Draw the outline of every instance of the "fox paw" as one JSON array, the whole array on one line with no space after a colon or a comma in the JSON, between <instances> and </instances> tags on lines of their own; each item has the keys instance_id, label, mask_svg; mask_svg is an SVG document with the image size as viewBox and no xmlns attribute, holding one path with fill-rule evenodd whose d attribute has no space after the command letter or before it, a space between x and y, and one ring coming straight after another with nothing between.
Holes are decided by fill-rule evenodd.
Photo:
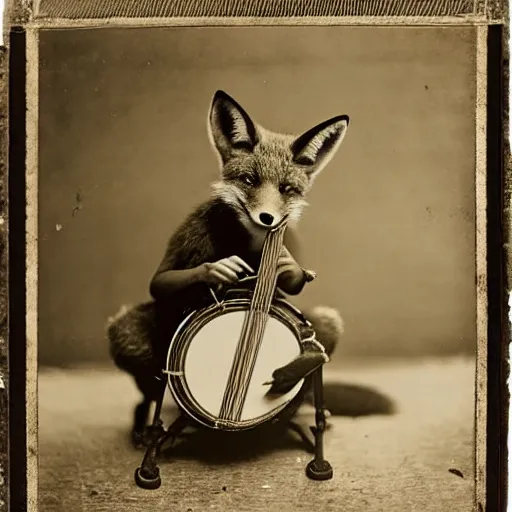
<instances>
[{"instance_id":1,"label":"fox paw","mask_svg":"<svg viewBox=\"0 0 512 512\"><path fill-rule=\"evenodd\" d=\"M134 448L138 449L143 448L147 448L150 443L150 438L149 433L147 428L141 429L143 430L137 429L133 429L131 433L131 441Z\"/></svg>"}]
</instances>

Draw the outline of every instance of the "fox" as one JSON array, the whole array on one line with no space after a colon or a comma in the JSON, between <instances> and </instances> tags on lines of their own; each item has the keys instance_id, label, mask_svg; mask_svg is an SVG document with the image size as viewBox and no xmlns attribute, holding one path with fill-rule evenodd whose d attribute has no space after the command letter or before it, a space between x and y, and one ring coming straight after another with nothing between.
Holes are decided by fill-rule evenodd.
<instances>
[{"instance_id":1,"label":"fox","mask_svg":"<svg viewBox=\"0 0 512 512\"><path fill-rule=\"evenodd\" d=\"M224 91L218 89L211 102L207 119L208 138L218 161L220 176L212 183L210 196L190 212L169 239L165 253L150 282L149 291L152 299L134 306L124 306L106 322L110 355L118 368L132 376L143 400L135 407L132 430L132 443L142 445L151 403L158 399L161 386L157 377L163 366L169 341L187 311L198 309L212 299L207 286L220 288L236 285L243 277L257 272L266 235L286 217L288 225L277 267L277 289L285 295L295 296L301 293L309 279L308 271L297 262L298 242L296 227L307 204L306 198L315 180L337 152L347 132L349 118L346 114L333 117L298 135L270 131L255 121L239 103ZM320 305L302 312L312 326L327 355L332 355L344 331L344 325L340 313L334 308Z\"/></svg>"}]
</instances>

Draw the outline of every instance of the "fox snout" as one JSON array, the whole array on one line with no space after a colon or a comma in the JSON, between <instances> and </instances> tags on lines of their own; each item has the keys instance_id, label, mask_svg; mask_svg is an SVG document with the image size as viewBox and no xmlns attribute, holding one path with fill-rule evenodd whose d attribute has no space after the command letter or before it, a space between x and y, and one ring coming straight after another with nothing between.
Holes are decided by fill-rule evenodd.
<instances>
[{"instance_id":1,"label":"fox snout","mask_svg":"<svg viewBox=\"0 0 512 512\"><path fill-rule=\"evenodd\" d=\"M257 225L264 228L272 228L279 224L286 214L287 206L276 187L269 183L264 183L257 187L246 191L245 207L252 221Z\"/></svg>"},{"instance_id":2,"label":"fox snout","mask_svg":"<svg viewBox=\"0 0 512 512\"><path fill-rule=\"evenodd\" d=\"M283 219L284 215L280 214L274 214L267 211L263 211L260 213L253 213L249 211L250 216L252 221L256 224L262 227L267 228L272 228L278 225L281 220Z\"/></svg>"},{"instance_id":3,"label":"fox snout","mask_svg":"<svg viewBox=\"0 0 512 512\"><path fill-rule=\"evenodd\" d=\"M214 195L221 198L224 202L231 205L237 211L240 218L247 227L258 227L262 229L271 229L275 227L286 217L291 221L295 221L299 218L303 208L307 204L301 196L295 196L289 193L283 194L278 185L269 180L258 183L245 183L244 176L237 173L228 179L223 179L213 183Z\"/></svg>"}]
</instances>

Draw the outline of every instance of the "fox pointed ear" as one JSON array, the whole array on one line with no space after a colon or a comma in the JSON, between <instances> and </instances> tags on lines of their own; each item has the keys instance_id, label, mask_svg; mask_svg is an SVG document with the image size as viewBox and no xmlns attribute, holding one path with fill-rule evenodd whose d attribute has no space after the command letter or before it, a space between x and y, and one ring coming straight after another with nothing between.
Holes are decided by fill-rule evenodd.
<instances>
[{"instance_id":1,"label":"fox pointed ear","mask_svg":"<svg viewBox=\"0 0 512 512\"><path fill-rule=\"evenodd\" d=\"M258 140L256 129L254 123L246 112L236 101L223 91L218 90L215 94L210 109L208 126L210 139L217 151L224 164L236 151L252 151Z\"/></svg>"},{"instance_id":2,"label":"fox pointed ear","mask_svg":"<svg viewBox=\"0 0 512 512\"><path fill-rule=\"evenodd\" d=\"M306 167L306 172L311 179L317 175L333 157L340 145L346 133L349 122L349 117L345 115L332 118L318 125L304 133L295 140L292 145L293 159L295 163Z\"/></svg>"}]
</instances>

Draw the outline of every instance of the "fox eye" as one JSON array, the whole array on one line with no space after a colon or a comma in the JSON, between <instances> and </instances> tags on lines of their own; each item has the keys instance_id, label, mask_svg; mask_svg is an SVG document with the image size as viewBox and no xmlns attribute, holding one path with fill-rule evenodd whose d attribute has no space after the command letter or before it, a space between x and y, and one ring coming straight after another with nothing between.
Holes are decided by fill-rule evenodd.
<instances>
[{"instance_id":1,"label":"fox eye","mask_svg":"<svg viewBox=\"0 0 512 512\"><path fill-rule=\"evenodd\" d=\"M250 175L246 175L241 178L241 179L244 183L250 186L255 186L258 184L258 180L256 176Z\"/></svg>"},{"instance_id":2,"label":"fox eye","mask_svg":"<svg viewBox=\"0 0 512 512\"><path fill-rule=\"evenodd\" d=\"M300 194L300 192L291 185L287 184L282 184L279 186L279 190L281 194Z\"/></svg>"}]
</instances>

